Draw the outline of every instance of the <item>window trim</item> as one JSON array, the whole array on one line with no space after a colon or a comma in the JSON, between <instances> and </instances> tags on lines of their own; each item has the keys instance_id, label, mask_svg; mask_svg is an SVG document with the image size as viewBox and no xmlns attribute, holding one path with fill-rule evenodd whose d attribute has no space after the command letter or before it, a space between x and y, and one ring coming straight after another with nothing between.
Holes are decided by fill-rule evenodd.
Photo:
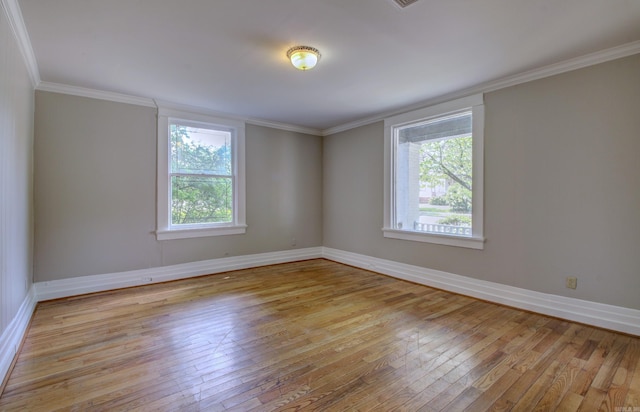
<instances>
[{"instance_id":1,"label":"window trim","mask_svg":"<svg viewBox=\"0 0 640 412\"><path fill-rule=\"evenodd\" d=\"M484 192L484 112L483 93L442 103L390 117L384 120L384 211L383 234L385 238L389 238L438 244L483 250L485 241L483 220ZM472 237L444 234L437 234L398 229L392 224L395 214L395 203L396 145L395 128L414 123L444 116L465 110L470 108L472 112L472 134L473 138L472 153L472 169L473 173L472 182Z\"/></svg>"},{"instance_id":2,"label":"window trim","mask_svg":"<svg viewBox=\"0 0 640 412\"><path fill-rule=\"evenodd\" d=\"M158 107L157 136L157 219L156 236L157 240L163 240L241 234L246 233L246 198L245 191L246 187L245 170L245 125L243 121L213 116L206 114L190 112ZM171 225L170 206L170 150L169 125L172 120L191 125L198 124L204 127L217 127L233 130L232 147L232 163L233 167L232 180L234 186L233 211L233 220L229 223L219 223L184 225Z\"/></svg>"}]
</instances>

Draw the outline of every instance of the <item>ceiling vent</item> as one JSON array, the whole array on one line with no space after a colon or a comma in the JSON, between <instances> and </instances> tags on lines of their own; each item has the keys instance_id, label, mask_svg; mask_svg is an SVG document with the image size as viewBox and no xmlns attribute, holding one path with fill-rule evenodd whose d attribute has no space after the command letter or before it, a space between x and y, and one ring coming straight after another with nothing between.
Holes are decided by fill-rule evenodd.
<instances>
[{"instance_id":1,"label":"ceiling vent","mask_svg":"<svg viewBox=\"0 0 640 412\"><path fill-rule=\"evenodd\" d=\"M394 0L395 3L402 8L404 8L418 1L419 0Z\"/></svg>"}]
</instances>

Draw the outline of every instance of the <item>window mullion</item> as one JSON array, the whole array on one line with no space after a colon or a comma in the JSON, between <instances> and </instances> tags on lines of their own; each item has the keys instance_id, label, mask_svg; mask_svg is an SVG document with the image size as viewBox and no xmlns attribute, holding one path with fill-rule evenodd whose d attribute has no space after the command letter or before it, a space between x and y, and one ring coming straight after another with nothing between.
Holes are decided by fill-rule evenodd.
<instances>
[{"instance_id":1,"label":"window mullion","mask_svg":"<svg viewBox=\"0 0 640 412\"><path fill-rule=\"evenodd\" d=\"M172 177L176 176L177 177L193 177L214 178L230 178L233 176L231 175L220 175L216 174L198 173L187 173L175 172L171 172L170 175Z\"/></svg>"}]
</instances>

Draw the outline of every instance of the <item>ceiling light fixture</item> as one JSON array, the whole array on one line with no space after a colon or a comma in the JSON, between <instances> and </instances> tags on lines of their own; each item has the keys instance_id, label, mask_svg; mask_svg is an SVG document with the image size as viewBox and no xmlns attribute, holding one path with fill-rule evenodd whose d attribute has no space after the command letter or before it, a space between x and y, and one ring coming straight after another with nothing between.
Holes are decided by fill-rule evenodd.
<instances>
[{"instance_id":1,"label":"ceiling light fixture","mask_svg":"<svg viewBox=\"0 0 640 412\"><path fill-rule=\"evenodd\" d=\"M290 60L293 66L300 70L306 71L311 69L315 67L317 63L321 56L319 50L315 48L308 46L297 46L290 48L287 52L287 56Z\"/></svg>"}]
</instances>

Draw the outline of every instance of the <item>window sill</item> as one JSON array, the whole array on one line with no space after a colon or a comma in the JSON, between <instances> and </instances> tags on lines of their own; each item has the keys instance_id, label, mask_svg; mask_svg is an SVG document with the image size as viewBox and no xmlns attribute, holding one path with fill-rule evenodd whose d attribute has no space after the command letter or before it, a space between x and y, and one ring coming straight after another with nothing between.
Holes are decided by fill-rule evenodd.
<instances>
[{"instance_id":1,"label":"window sill","mask_svg":"<svg viewBox=\"0 0 640 412\"><path fill-rule=\"evenodd\" d=\"M437 244L451 246L461 247L482 250L484 249L484 243L485 239L482 237L465 237L445 235L421 232L409 231L386 228L383 228L384 237L389 238Z\"/></svg>"},{"instance_id":2,"label":"window sill","mask_svg":"<svg viewBox=\"0 0 640 412\"><path fill-rule=\"evenodd\" d=\"M201 228L168 229L155 231L157 240L166 240L177 239L192 238L218 236L241 234L245 234L247 225L234 225L232 226L209 227Z\"/></svg>"}]
</instances>

